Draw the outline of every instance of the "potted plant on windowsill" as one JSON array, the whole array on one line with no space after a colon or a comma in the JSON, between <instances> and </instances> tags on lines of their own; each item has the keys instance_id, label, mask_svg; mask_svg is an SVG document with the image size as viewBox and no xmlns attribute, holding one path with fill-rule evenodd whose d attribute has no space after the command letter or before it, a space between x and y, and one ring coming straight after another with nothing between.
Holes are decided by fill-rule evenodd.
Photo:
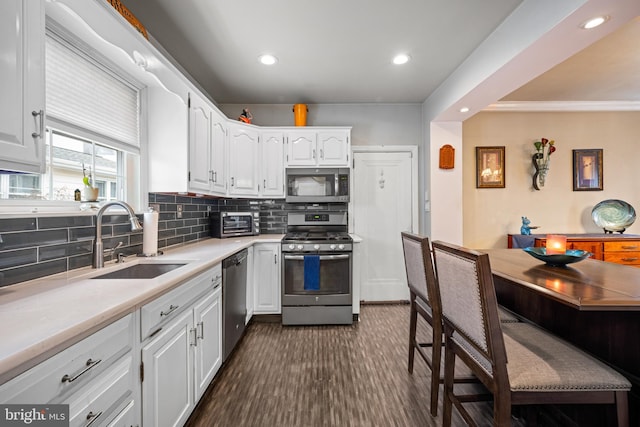
<instances>
[{"instance_id":1,"label":"potted plant on windowsill","mask_svg":"<svg viewBox=\"0 0 640 427\"><path fill-rule=\"evenodd\" d=\"M91 168L89 168L89 172L87 174L87 170L83 163L83 181L84 185L82 195L84 201L97 201L99 193L99 188L93 186L93 180L91 172Z\"/></svg>"}]
</instances>

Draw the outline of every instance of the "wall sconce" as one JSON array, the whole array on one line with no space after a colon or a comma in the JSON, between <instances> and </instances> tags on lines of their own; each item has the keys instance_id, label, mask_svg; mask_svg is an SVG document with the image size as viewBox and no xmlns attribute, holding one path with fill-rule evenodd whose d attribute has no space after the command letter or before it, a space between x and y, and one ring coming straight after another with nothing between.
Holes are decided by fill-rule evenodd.
<instances>
[{"instance_id":1,"label":"wall sconce","mask_svg":"<svg viewBox=\"0 0 640 427\"><path fill-rule=\"evenodd\" d=\"M540 191L540 187L544 186L546 178L550 165L550 157L552 153L556 151L554 140L549 140L545 138L541 138L541 140L533 143L536 149L536 153L532 157L532 162L535 169L533 177L533 188Z\"/></svg>"}]
</instances>

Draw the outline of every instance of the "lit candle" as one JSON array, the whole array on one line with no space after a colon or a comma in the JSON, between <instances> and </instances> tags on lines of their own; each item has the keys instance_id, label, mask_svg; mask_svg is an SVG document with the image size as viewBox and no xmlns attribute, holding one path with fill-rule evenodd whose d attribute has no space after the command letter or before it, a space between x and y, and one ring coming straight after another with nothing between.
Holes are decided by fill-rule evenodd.
<instances>
[{"instance_id":1,"label":"lit candle","mask_svg":"<svg viewBox=\"0 0 640 427\"><path fill-rule=\"evenodd\" d=\"M557 254L564 254L566 251L566 236L558 235L546 235L546 255Z\"/></svg>"}]
</instances>

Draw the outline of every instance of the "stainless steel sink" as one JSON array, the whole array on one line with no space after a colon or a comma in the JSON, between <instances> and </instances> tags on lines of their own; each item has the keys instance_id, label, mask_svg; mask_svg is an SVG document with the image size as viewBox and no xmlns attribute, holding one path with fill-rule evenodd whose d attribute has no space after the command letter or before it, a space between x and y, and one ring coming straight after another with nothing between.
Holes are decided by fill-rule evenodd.
<instances>
[{"instance_id":1,"label":"stainless steel sink","mask_svg":"<svg viewBox=\"0 0 640 427\"><path fill-rule=\"evenodd\" d=\"M92 279L149 279L154 278L186 265L185 263L141 263L115 271L98 276L92 277Z\"/></svg>"}]
</instances>

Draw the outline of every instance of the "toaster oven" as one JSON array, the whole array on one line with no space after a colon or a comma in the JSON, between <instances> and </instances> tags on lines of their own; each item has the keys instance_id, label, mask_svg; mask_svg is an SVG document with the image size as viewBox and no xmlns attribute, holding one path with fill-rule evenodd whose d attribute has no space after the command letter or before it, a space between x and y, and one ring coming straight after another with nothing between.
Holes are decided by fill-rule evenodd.
<instances>
[{"instance_id":1,"label":"toaster oven","mask_svg":"<svg viewBox=\"0 0 640 427\"><path fill-rule=\"evenodd\" d=\"M222 238L255 235L259 234L259 212L211 212L209 217L210 227L210 236L218 238Z\"/></svg>"}]
</instances>

